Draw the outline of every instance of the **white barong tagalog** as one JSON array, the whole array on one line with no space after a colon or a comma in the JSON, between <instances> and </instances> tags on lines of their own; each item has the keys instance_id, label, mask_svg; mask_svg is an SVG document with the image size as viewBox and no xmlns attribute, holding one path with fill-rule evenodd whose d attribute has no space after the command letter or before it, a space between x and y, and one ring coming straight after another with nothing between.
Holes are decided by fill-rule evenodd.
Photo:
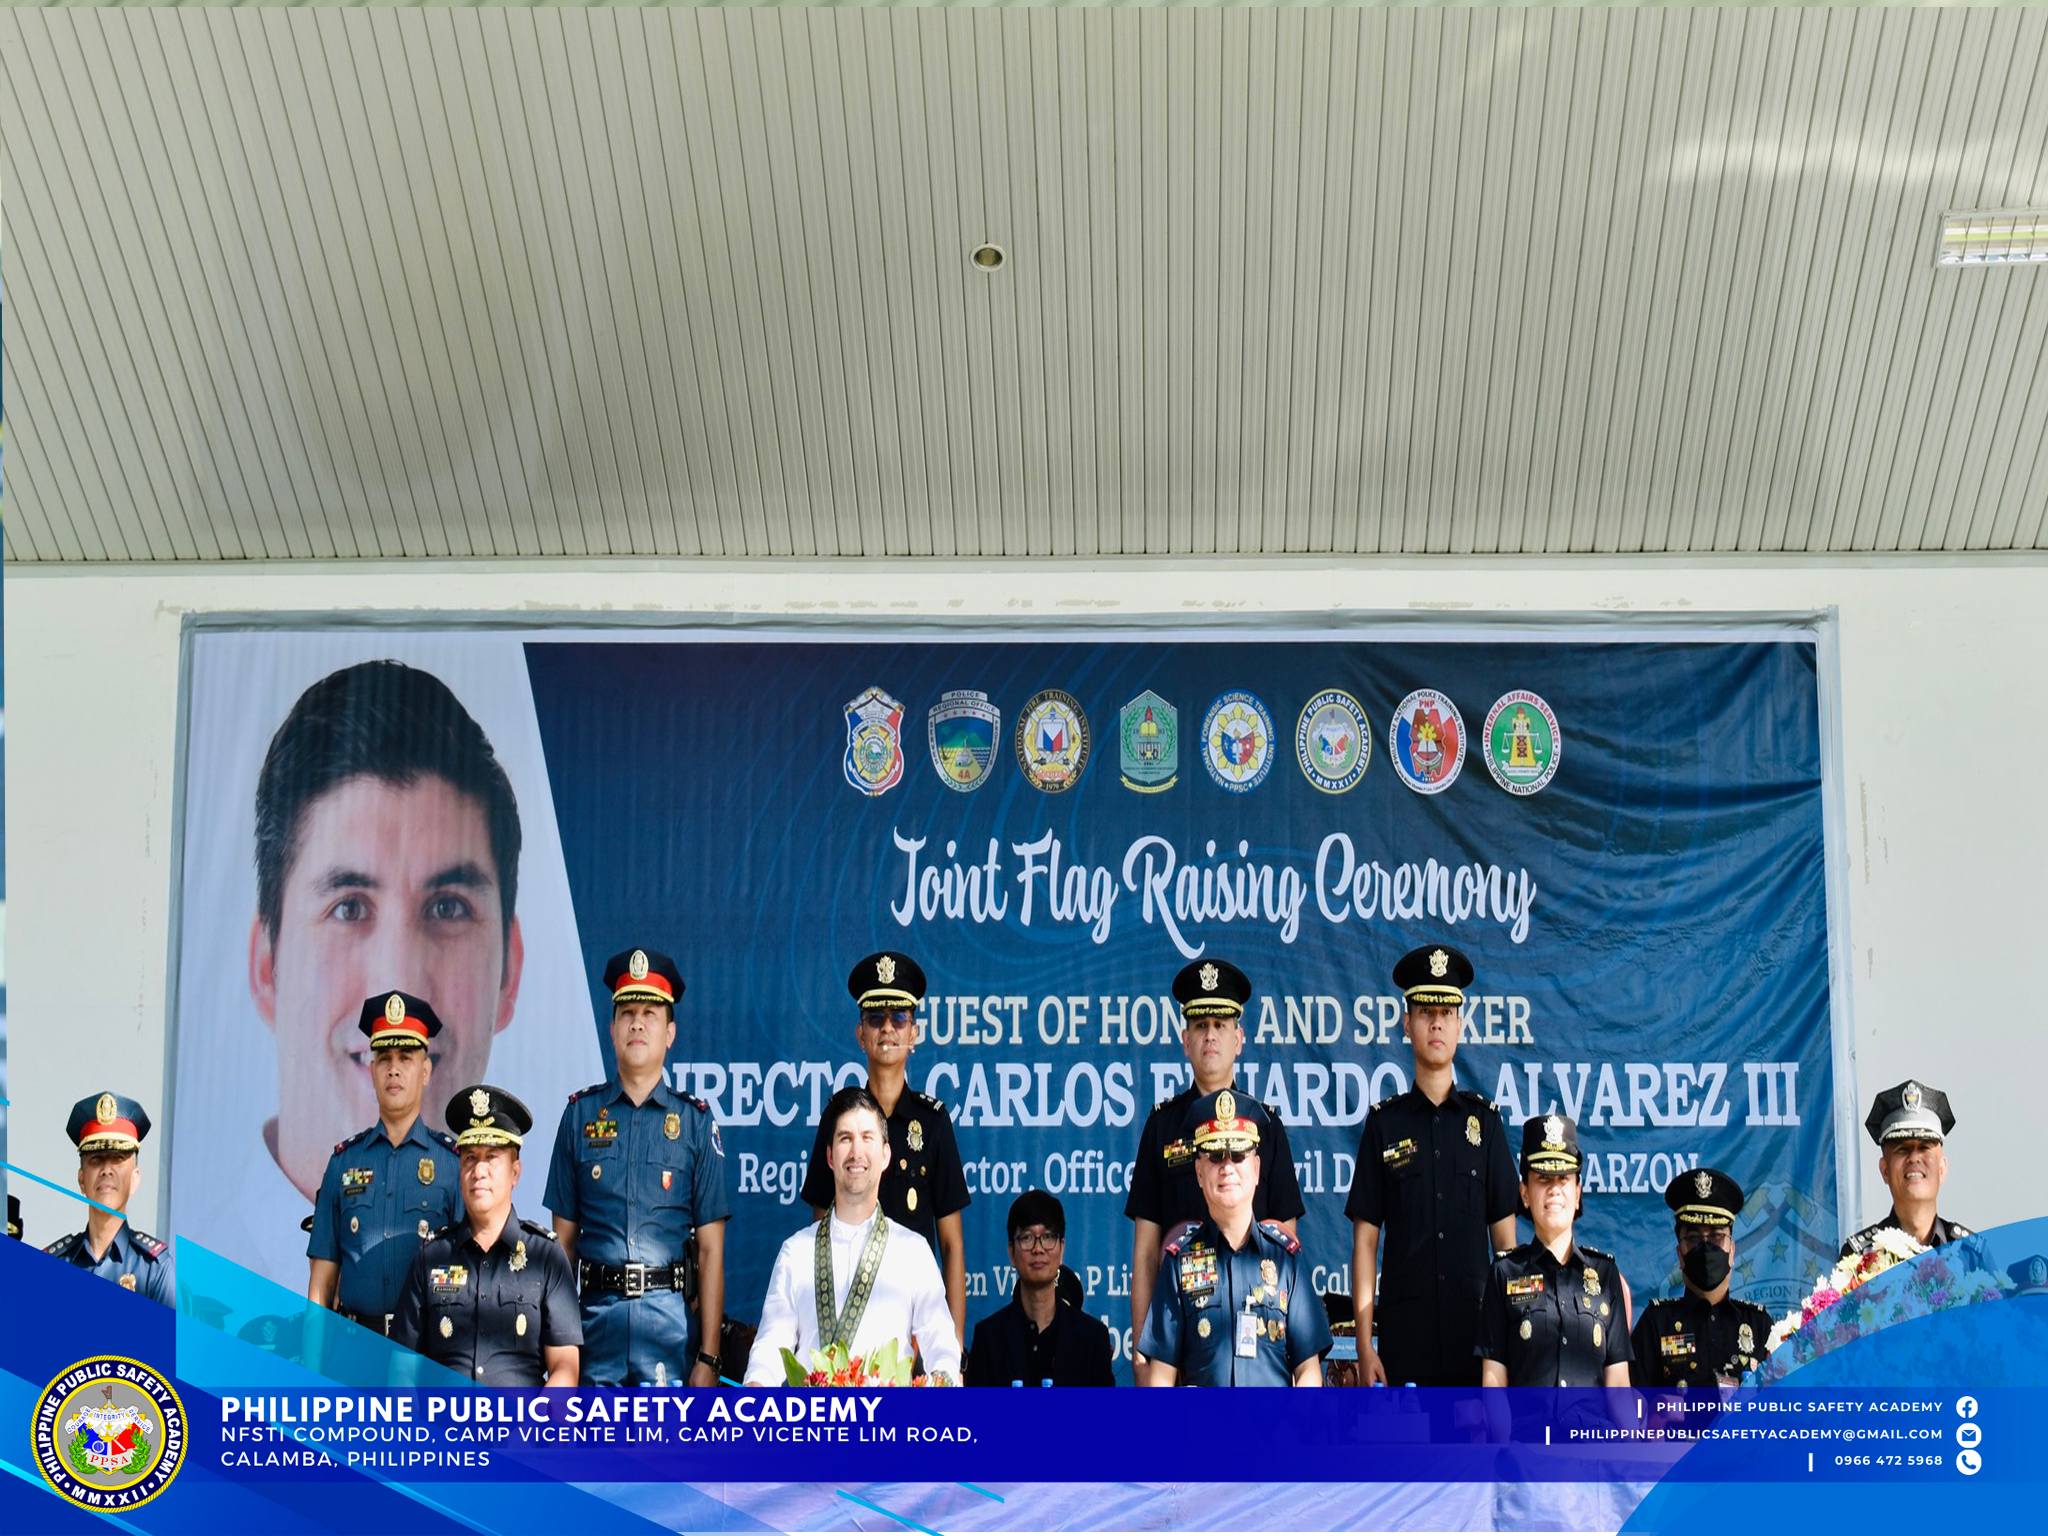
<instances>
[{"instance_id":1,"label":"white barong tagalog","mask_svg":"<svg viewBox=\"0 0 2048 1536\"><path fill-rule=\"evenodd\" d=\"M915 1234L899 1228L890 1233L867 1305L849 1345L853 1355L864 1357L893 1337L906 1357L914 1342L921 1351L924 1372L960 1380L961 1348L947 1304L943 1279L930 1247ZM818 1335L815 1277L815 1225L803 1228L784 1242L775 1260L744 1379L751 1385L782 1385L787 1381L780 1351L788 1347L808 1368L811 1353L826 1347ZM877 1212L865 1222L851 1226L829 1213L834 1314L843 1308Z\"/></svg>"}]
</instances>

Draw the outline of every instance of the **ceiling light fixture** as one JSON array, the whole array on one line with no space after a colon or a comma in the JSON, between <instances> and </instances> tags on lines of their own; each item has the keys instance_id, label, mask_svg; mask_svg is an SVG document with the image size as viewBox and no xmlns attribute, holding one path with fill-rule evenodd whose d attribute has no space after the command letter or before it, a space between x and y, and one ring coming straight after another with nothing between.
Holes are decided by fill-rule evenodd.
<instances>
[{"instance_id":1,"label":"ceiling light fixture","mask_svg":"<svg viewBox=\"0 0 2048 1536\"><path fill-rule=\"evenodd\" d=\"M1937 248L1938 267L2048 262L2048 209L1986 210L1944 213Z\"/></svg>"},{"instance_id":2,"label":"ceiling light fixture","mask_svg":"<svg viewBox=\"0 0 2048 1536\"><path fill-rule=\"evenodd\" d=\"M975 267L984 272L993 272L1004 264L1006 257L1002 248L991 243L985 243L970 252L970 259Z\"/></svg>"}]
</instances>

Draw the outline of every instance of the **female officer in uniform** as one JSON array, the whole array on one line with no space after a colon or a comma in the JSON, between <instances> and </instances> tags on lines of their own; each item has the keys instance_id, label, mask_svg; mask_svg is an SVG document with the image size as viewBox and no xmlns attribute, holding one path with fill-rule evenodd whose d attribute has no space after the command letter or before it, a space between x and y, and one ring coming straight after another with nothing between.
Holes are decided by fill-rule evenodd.
<instances>
[{"instance_id":1,"label":"female officer in uniform","mask_svg":"<svg viewBox=\"0 0 2048 1536\"><path fill-rule=\"evenodd\" d=\"M1627 1387L1631 1357L1628 1296L1613 1256L1573 1241L1573 1225L1582 1205L1579 1151L1574 1121L1554 1113L1524 1122L1521 1158L1521 1197L1533 1220L1535 1239L1495 1259L1487 1277L1476 1350L1482 1361L1482 1385L1561 1388Z\"/></svg>"}]
</instances>

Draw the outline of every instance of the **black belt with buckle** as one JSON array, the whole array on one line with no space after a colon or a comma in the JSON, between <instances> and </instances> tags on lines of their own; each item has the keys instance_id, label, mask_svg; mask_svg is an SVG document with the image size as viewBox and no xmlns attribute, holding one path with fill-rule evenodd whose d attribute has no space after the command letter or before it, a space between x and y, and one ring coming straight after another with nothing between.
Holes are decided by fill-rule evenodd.
<instances>
[{"instance_id":1,"label":"black belt with buckle","mask_svg":"<svg viewBox=\"0 0 2048 1536\"><path fill-rule=\"evenodd\" d=\"M632 1263L622 1266L613 1266L591 1261L580 1261L582 1295L617 1295L632 1299L653 1291L687 1292L691 1289L686 1262L658 1265Z\"/></svg>"},{"instance_id":2,"label":"black belt with buckle","mask_svg":"<svg viewBox=\"0 0 2048 1536\"><path fill-rule=\"evenodd\" d=\"M394 1314L360 1312L345 1308L336 1308L340 1315L352 1322L389 1338Z\"/></svg>"}]
</instances>

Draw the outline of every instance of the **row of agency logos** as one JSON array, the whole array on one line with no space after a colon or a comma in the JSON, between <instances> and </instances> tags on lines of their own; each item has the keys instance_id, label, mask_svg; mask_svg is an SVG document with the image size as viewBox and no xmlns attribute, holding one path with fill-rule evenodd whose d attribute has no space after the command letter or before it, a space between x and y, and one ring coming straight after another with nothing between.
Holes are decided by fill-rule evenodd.
<instances>
[{"instance_id":1,"label":"row of agency logos","mask_svg":"<svg viewBox=\"0 0 2048 1536\"><path fill-rule=\"evenodd\" d=\"M1438 795L1458 779L1468 753L1465 722L1451 698L1427 687L1406 695L1387 727L1387 754L1396 777L1418 794ZM1487 712L1480 746L1495 783L1515 796L1534 795L1551 782L1561 757L1562 737L1555 711L1534 692L1518 689L1504 694ZM1080 783L1096 746L1088 717L1073 694L1051 687L1031 696L1014 723L1014 757L1027 782L1045 794L1065 792ZM1265 782L1280 751L1274 717L1258 695L1234 688L1217 697L1203 716L1195 752L1212 782L1230 793L1248 793ZM1327 794L1343 794L1361 781L1373 757L1373 736L1363 705L1343 689L1325 689L1307 700L1294 731L1295 760L1308 782ZM993 775L1002 738L1002 713L987 693L966 689L944 692L926 714L929 757L942 783L954 791L973 792ZM847 783L868 797L880 796L899 784L906 773L903 703L872 686L844 706L848 736L843 766ZM1117 724L1120 782L1138 793L1161 793L1179 783L1182 741L1179 714L1170 702L1148 689L1120 707Z\"/></svg>"}]
</instances>

